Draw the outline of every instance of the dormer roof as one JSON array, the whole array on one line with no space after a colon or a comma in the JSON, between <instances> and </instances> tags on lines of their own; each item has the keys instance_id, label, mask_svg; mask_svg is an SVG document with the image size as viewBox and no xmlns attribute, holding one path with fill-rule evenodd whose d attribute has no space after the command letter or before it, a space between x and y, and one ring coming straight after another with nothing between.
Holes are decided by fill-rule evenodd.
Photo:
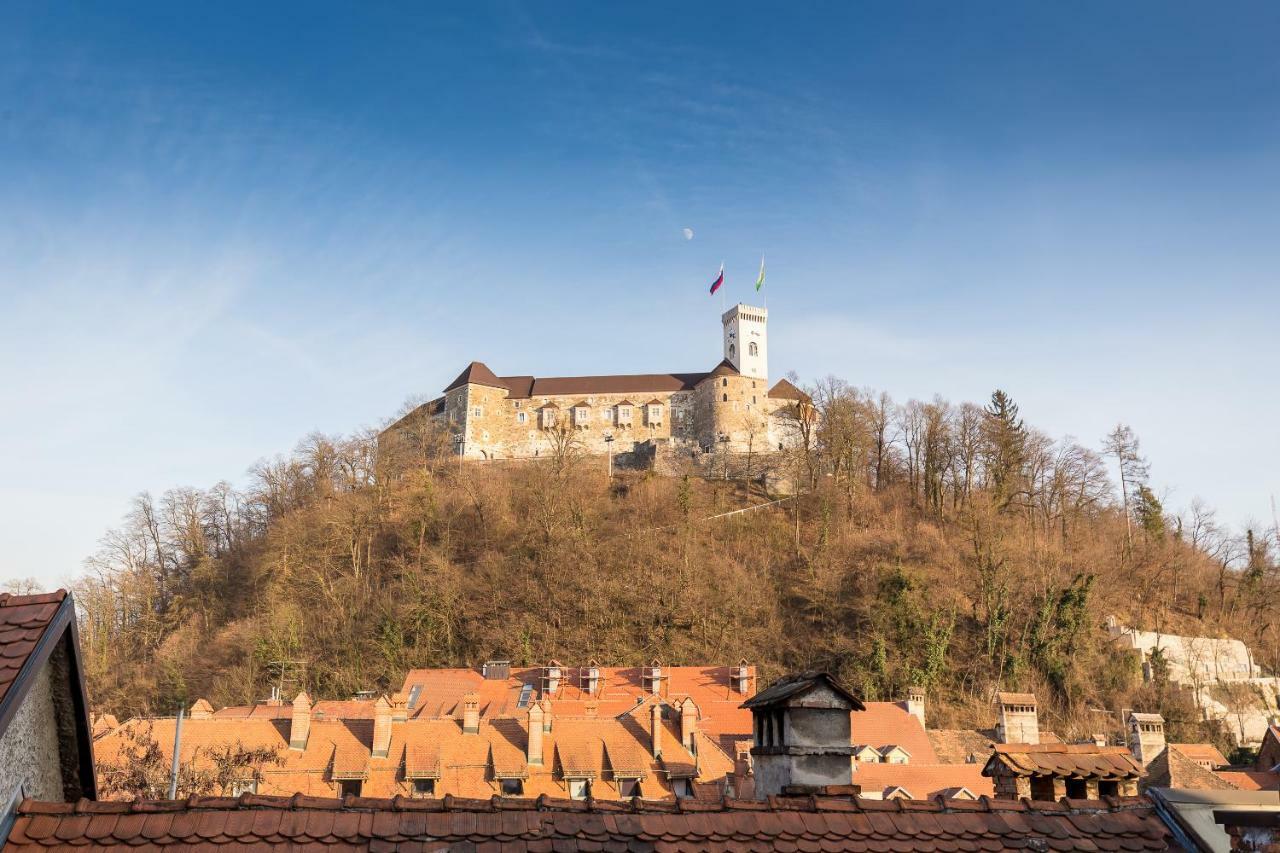
<instances>
[{"instance_id":1,"label":"dormer roof","mask_svg":"<svg viewBox=\"0 0 1280 853\"><path fill-rule=\"evenodd\" d=\"M829 673L812 671L799 674L784 676L775 681L764 690L747 700L740 707L754 710L758 708L790 706L805 695L820 687L825 687L849 705L850 710L865 710L864 704L856 697L843 688Z\"/></svg>"}]
</instances>

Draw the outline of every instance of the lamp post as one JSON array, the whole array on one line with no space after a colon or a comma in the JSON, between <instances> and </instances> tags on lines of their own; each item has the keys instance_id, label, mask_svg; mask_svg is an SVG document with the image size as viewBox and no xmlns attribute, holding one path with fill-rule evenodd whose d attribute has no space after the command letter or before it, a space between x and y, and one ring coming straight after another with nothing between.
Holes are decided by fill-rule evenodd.
<instances>
[{"instance_id":1,"label":"lamp post","mask_svg":"<svg viewBox=\"0 0 1280 853\"><path fill-rule=\"evenodd\" d=\"M603 439L606 444L608 464L608 478L612 480L612 443L616 440L612 432L605 432L603 435Z\"/></svg>"},{"instance_id":2,"label":"lamp post","mask_svg":"<svg viewBox=\"0 0 1280 853\"><path fill-rule=\"evenodd\" d=\"M717 439L721 446L721 452L724 458L724 472L723 479L727 481L728 479L728 452L727 447L730 439L728 435L724 433L720 433Z\"/></svg>"},{"instance_id":3,"label":"lamp post","mask_svg":"<svg viewBox=\"0 0 1280 853\"><path fill-rule=\"evenodd\" d=\"M453 435L452 439L455 446L459 462L459 474L461 474L462 470L465 436L463 433L457 433Z\"/></svg>"}]
</instances>

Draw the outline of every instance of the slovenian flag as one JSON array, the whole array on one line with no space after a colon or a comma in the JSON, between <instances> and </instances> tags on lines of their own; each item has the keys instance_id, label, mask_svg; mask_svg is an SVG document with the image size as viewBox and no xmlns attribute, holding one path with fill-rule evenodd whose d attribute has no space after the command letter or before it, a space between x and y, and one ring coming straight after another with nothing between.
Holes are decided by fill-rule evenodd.
<instances>
[{"instance_id":1,"label":"slovenian flag","mask_svg":"<svg viewBox=\"0 0 1280 853\"><path fill-rule=\"evenodd\" d=\"M717 277L710 286L710 293L715 294L724 282L724 276L723 263L722 263Z\"/></svg>"}]
</instances>

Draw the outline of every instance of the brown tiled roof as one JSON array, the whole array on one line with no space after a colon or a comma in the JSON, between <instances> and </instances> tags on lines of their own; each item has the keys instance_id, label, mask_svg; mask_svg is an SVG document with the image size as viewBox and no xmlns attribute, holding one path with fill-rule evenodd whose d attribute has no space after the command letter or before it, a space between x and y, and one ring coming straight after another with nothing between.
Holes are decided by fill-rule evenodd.
<instances>
[{"instance_id":1,"label":"brown tiled roof","mask_svg":"<svg viewBox=\"0 0 1280 853\"><path fill-rule=\"evenodd\" d=\"M781 379L769 390L768 395L770 398L791 400L805 402L809 401L810 397L786 379Z\"/></svg>"},{"instance_id":2,"label":"brown tiled roof","mask_svg":"<svg viewBox=\"0 0 1280 853\"><path fill-rule=\"evenodd\" d=\"M997 762L1019 776L1054 776L1072 778L1095 777L1104 780L1137 779L1143 774L1142 768L1125 747L1100 747L1093 744L1060 744L996 744L992 755L983 771L984 775L990 775Z\"/></svg>"},{"instance_id":3,"label":"brown tiled roof","mask_svg":"<svg viewBox=\"0 0 1280 853\"><path fill-rule=\"evenodd\" d=\"M1218 770L1216 775L1237 789L1248 791L1280 791L1280 773L1254 770Z\"/></svg>"},{"instance_id":4,"label":"brown tiled roof","mask_svg":"<svg viewBox=\"0 0 1280 853\"><path fill-rule=\"evenodd\" d=\"M678 373L535 378L531 377L505 377L501 380L508 389L512 398L548 396L607 394L619 394L690 391L710 374L705 373Z\"/></svg>"},{"instance_id":5,"label":"brown tiled roof","mask_svg":"<svg viewBox=\"0 0 1280 853\"><path fill-rule=\"evenodd\" d=\"M1028 705L1036 705L1036 698L1034 694L1029 693L999 692L996 695L997 702L1001 704Z\"/></svg>"},{"instance_id":6,"label":"brown tiled roof","mask_svg":"<svg viewBox=\"0 0 1280 853\"><path fill-rule=\"evenodd\" d=\"M941 763L956 764L968 762L971 756L976 756L976 762L980 765L985 762L992 752L992 745L996 740L992 731L966 729L952 730L928 729L927 736Z\"/></svg>"},{"instance_id":7,"label":"brown tiled roof","mask_svg":"<svg viewBox=\"0 0 1280 853\"><path fill-rule=\"evenodd\" d=\"M247 794L237 798L198 797L177 801L44 803L27 800L21 804L5 849L12 853L62 847L85 849L183 849L191 847L254 849L360 849L439 850L447 846L500 845L502 850L796 850L858 851L877 850L1172 850L1176 843L1148 801L1135 799L1041 803L991 800L877 801L844 796L776 797L764 802L733 800L670 803L577 801L558 799L406 799L271 797Z\"/></svg>"},{"instance_id":8,"label":"brown tiled roof","mask_svg":"<svg viewBox=\"0 0 1280 853\"><path fill-rule=\"evenodd\" d=\"M1209 763L1214 767L1226 767L1230 763L1216 746L1206 743L1185 744L1181 743L1171 743L1167 744L1187 758L1194 762L1199 763L1205 762Z\"/></svg>"},{"instance_id":9,"label":"brown tiled roof","mask_svg":"<svg viewBox=\"0 0 1280 853\"><path fill-rule=\"evenodd\" d=\"M912 799L931 799L946 791L953 791L964 788L976 796L994 796L993 780L982 775L982 764L893 764L860 762L855 765L853 780L867 794L878 791L882 792L894 786L904 788Z\"/></svg>"},{"instance_id":10,"label":"brown tiled roof","mask_svg":"<svg viewBox=\"0 0 1280 853\"><path fill-rule=\"evenodd\" d=\"M728 359L724 359L708 374L706 378L718 378L724 376L740 376L740 372Z\"/></svg>"},{"instance_id":11,"label":"brown tiled roof","mask_svg":"<svg viewBox=\"0 0 1280 853\"><path fill-rule=\"evenodd\" d=\"M1174 788L1186 790L1229 790L1235 786L1210 770L1206 769L1184 755L1177 749L1166 747L1149 764L1146 769L1146 776L1143 782L1146 787Z\"/></svg>"},{"instance_id":12,"label":"brown tiled roof","mask_svg":"<svg viewBox=\"0 0 1280 853\"><path fill-rule=\"evenodd\" d=\"M480 362L474 360L459 374L457 378L444 389L445 393L467 384L476 384L506 389L507 385L496 376L487 366Z\"/></svg>"},{"instance_id":13,"label":"brown tiled roof","mask_svg":"<svg viewBox=\"0 0 1280 853\"><path fill-rule=\"evenodd\" d=\"M29 595L15 595L0 592L0 703L4 699L57 614L60 606L67 595L64 589L52 593Z\"/></svg>"}]
</instances>

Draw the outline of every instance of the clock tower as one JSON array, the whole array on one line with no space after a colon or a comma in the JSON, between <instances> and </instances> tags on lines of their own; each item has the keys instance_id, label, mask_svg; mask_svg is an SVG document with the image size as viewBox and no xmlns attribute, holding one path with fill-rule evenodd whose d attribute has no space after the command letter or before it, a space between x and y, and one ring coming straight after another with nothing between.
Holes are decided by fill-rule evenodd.
<instances>
[{"instance_id":1,"label":"clock tower","mask_svg":"<svg viewBox=\"0 0 1280 853\"><path fill-rule=\"evenodd\" d=\"M767 309L738 303L722 315L724 342L724 357L744 376L767 380Z\"/></svg>"}]
</instances>

